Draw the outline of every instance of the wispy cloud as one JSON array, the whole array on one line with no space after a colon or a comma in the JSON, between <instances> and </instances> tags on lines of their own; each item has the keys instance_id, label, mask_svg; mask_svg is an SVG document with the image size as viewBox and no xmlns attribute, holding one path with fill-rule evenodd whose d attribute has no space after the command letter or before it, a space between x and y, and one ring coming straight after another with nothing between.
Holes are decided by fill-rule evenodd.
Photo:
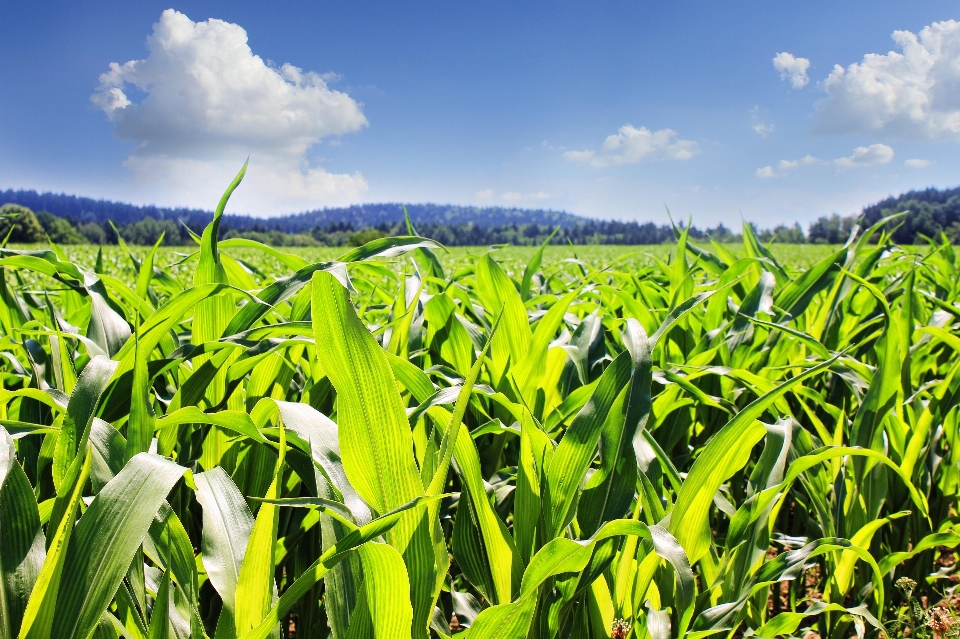
<instances>
[{"instance_id":1,"label":"wispy cloud","mask_svg":"<svg viewBox=\"0 0 960 639\"><path fill-rule=\"evenodd\" d=\"M759 178L768 178L781 177L791 172L806 166L817 165L833 165L839 171L868 166L889 163L894 155L894 149L884 144L875 144L865 147L857 147L850 156L841 157L831 161L827 161L808 154L802 158L794 160L780 160L776 166L776 171L772 165L757 169L755 174ZM907 166L915 166L908 159ZM922 160L918 162L926 162Z\"/></svg>"},{"instance_id":2,"label":"wispy cloud","mask_svg":"<svg viewBox=\"0 0 960 639\"><path fill-rule=\"evenodd\" d=\"M764 138L768 137L772 134L775 129L775 125L771 124L767 124L763 122L760 122L753 125L753 130Z\"/></svg>"},{"instance_id":3,"label":"wispy cloud","mask_svg":"<svg viewBox=\"0 0 960 639\"><path fill-rule=\"evenodd\" d=\"M815 164L821 164L825 162L809 154L802 158L797 160L781 160L778 164L778 169L785 171L795 169L804 166Z\"/></svg>"},{"instance_id":4,"label":"wispy cloud","mask_svg":"<svg viewBox=\"0 0 960 639\"><path fill-rule=\"evenodd\" d=\"M766 123L761 117L762 109L758 106L753 107L746 112L749 114L753 130L763 138L768 138L775 130L775 125Z\"/></svg>"},{"instance_id":5,"label":"wispy cloud","mask_svg":"<svg viewBox=\"0 0 960 639\"><path fill-rule=\"evenodd\" d=\"M904 164L908 167L920 169L928 166L932 163L930 160L922 159L907 159Z\"/></svg>"},{"instance_id":6,"label":"wispy cloud","mask_svg":"<svg viewBox=\"0 0 960 639\"><path fill-rule=\"evenodd\" d=\"M501 198L505 201L510 202L539 201L553 198L552 195L543 191L539 191L537 192L524 194L520 192L506 192L501 195Z\"/></svg>"},{"instance_id":7,"label":"wispy cloud","mask_svg":"<svg viewBox=\"0 0 960 639\"><path fill-rule=\"evenodd\" d=\"M809 154L802 158L795 160L780 160L777 164L776 172L772 166L766 166L756 170L757 177L766 178L780 177L785 174L801 167L817 164L828 164L824 161Z\"/></svg>"}]
</instances>

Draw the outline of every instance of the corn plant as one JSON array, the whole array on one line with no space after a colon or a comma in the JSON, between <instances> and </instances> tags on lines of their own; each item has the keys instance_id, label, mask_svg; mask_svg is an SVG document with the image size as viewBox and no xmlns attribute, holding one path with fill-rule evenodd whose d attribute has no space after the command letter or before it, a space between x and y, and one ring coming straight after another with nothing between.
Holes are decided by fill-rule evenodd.
<instances>
[{"instance_id":1,"label":"corn plant","mask_svg":"<svg viewBox=\"0 0 960 639\"><path fill-rule=\"evenodd\" d=\"M571 259L544 266L541 246L520 274L507 271L493 248L451 270L441 245L420 236L409 219L405 237L377 239L334 260L316 263L246 239L218 240L219 220L243 170L222 198L194 253L162 266L158 251L99 254L94 265L70 259L55 244L41 250L0 249L0 371L0 627L4 637L253 639L266 637L540 639L594 637L794 636L814 632L823 637L892 633L953 592L958 534L958 441L960 288L955 253L945 238L918 250L897 247L886 231L896 218L853 233L846 244L802 271L780 263L745 224L743 248L695 245L680 227L672 257L635 269ZM918 585L907 594L892 587L905 578Z\"/></svg>"}]
</instances>

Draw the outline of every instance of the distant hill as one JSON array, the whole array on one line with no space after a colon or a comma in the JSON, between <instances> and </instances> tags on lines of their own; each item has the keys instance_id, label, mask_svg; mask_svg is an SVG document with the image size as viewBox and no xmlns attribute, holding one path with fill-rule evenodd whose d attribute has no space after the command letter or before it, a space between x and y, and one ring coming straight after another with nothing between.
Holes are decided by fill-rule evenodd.
<instances>
[{"instance_id":1,"label":"distant hill","mask_svg":"<svg viewBox=\"0 0 960 639\"><path fill-rule=\"evenodd\" d=\"M45 211L64 218L71 218L79 223L97 222L104 225L108 220L123 225L135 223L146 217L162 220L182 220L193 228L202 228L212 217L212 212L199 209L142 206L63 194L41 193L31 190L0 190L0 205L10 203L27 207L34 211ZM403 204L397 203L355 205L338 208L328 208L268 218L258 218L247 215L224 215L224 226L240 230L257 229L278 230L288 233L302 233L317 227L327 227L338 224L349 224L356 228L385 224L391 225L403 220ZM415 224L472 224L483 227L489 227L507 224L535 224L568 227L584 222L588 219L561 211L501 207L482 207L429 204L406 204L406 208Z\"/></svg>"},{"instance_id":2,"label":"distant hill","mask_svg":"<svg viewBox=\"0 0 960 639\"><path fill-rule=\"evenodd\" d=\"M652 222L599 220L553 210L426 204L407 204L407 209L419 232L447 245L540 244L559 226L562 230L552 238L553 243L596 244L654 244L674 240L671 226ZM127 243L152 244L164 233L165 245L190 244L190 235L180 222L199 233L212 217L212 212L199 209L140 206L104 200L26 190L0 190L0 205L17 205L36 211L39 224L51 239L59 243L87 242L115 244L119 239L108 221L115 223ZM754 229L764 241L772 239L782 243L843 243L859 217L867 228L884 217L906 211L906 215L886 225L896 242L903 244L921 243L944 232L953 244L960 244L960 187L943 190L932 188L900 194L863 208L861 214L843 217L835 213L812 222L805 232L798 224ZM268 218L225 214L222 227L223 237L246 237L274 245L340 245L359 240L363 229L375 228L380 234L404 234L402 203L387 203L323 209ZM720 224L715 229L690 227L691 239L711 238L724 242L737 240L738 234Z\"/></svg>"}]
</instances>

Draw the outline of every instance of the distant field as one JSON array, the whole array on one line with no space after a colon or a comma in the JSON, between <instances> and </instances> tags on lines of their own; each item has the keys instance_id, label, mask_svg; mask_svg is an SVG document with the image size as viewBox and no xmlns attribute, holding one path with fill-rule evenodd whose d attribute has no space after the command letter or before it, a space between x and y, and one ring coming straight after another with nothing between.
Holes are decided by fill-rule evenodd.
<instances>
[{"instance_id":1,"label":"distant field","mask_svg":"<svg viewBox=\"0 0 960 639\"><path fill-rule=\"evenodd\" d=\"M545 250L543 266L552 266L564 260L578 260L586 266L600 268L615 265L620 268L649 266L657 259L669 262L676 246L664 244L632 246L608 245L550 246ZM522 271L537 247L506 246L495 250L485 246L472 247L451 247L448 254L437 250L437 255L445 268L454 268L469 263L472 258L491 250L495 251L496 259L510 271ZM838 247L830 245L781 245L773 244L769 247L780 263L792 269L804 269L835 251ZM177 246L159 249L156 265L174 272L193 273L192 260L180 265L188 256L196 254L190 248ZM258 251L242 248L224 248L225 252L268 275L280 268L280 263ZM350 249L343 247L279 247L281 252L297 255L312 262L334 260ZM104 246L104 266L109 272L124 271L132 267L131 261L120 246ZM70 259L91 267L95 264L98 248L91 246L63 246L63 250ZM724 247L739 256L743 256L743 246L739 244L728 244ZM147 253L149 247L135 246L129 249L139 258ZM41 245L20 245L12 248L29 249L46 248Z\"/></svg>"},{"instance_id":2,"label":"distant field","mask_svg":"<svg viewBox=\"0 0 960 639\"><path fill-rule=\"evenodd\" d=\"M620 268L631 265L640 266L652 264L655 258L666 261L675 253L675 245L671 244L658 245L625 246L613 245L551 246L546 249L543 261L545 266L567 259L579 259L590 266L603 267L616 262ZM836 251L838 247L829 245L774 245L769 247L779 262L802 269ZM509 264L516 263L526 264L535 251L535 247L522 247L510 246L498 250L497 257L498 261ZM450 249L450 256L440 257L442 261L456 262L466 256L482 254L490 247L455 247ZM743 255L743 246L739 244L729 244L724 247L738 255Z\"/></svg>"}]
</instances>

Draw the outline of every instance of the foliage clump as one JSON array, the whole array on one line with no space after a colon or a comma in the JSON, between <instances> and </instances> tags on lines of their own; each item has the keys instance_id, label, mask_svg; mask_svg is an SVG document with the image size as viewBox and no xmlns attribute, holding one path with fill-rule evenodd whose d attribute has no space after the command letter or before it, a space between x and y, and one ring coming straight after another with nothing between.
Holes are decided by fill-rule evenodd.
<instances>
[{"instance_id":1,"label":"foliage clump","mask_svg":"<svg viewBox=\"0 0 960 639\"><path fill-rule=\"evenodd\" d=\"M33 212L25 207L14 204L4 204L0 209L0 239L7 239L11 242L22 243L33 243L45 241L45 232Z\"/></svg>"}]
</instances>

